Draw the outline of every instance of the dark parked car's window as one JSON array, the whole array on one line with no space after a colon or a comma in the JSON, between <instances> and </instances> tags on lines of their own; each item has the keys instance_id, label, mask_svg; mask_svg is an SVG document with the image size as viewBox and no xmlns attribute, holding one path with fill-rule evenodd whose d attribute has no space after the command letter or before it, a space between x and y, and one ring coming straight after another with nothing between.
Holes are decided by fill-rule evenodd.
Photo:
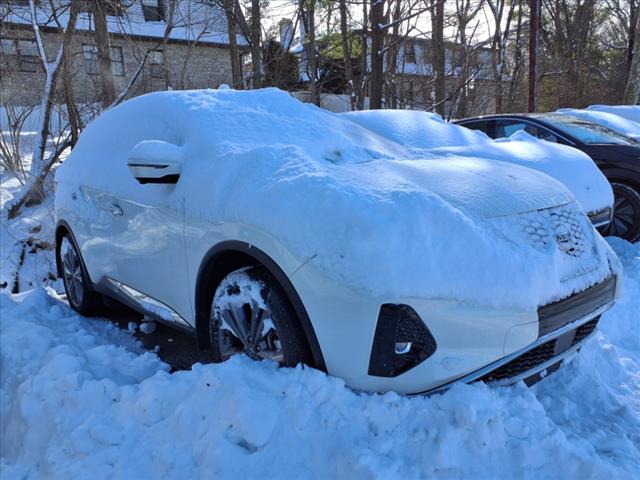
<instances>
[{"instance_id":1,"label":"dark parked car's window","mask_svg":"<svg viewBox=\"0 0 640 480\"><path fill-rule=\"evenodd\" d=\"M523 130L529 134L537 138L551 142L558 143L558 137L550 131L544 128L537 126L525 121L509 120L501 120L496 122L496 138L510 137L514 133L518 131Z\"/></svg>"},{"instance_id":2,"label":"dark parked car's window","mask_svg":"<svg viewBox=\"0 0 640 480\"><path fill-rule=\"evenodd\" d=\"M492 138L496 138L494 134L495 133L493 127L494 122L490 120L485 121L474 121L466 123L461 123L461 125L467 128L478 130L483 132Z\"/></svg>"},{"instance_id":3,"label":"dark parked car's window","mask_svg":"<svg viewBox=\"0 0 640 480\"><path fill-rule=\"evenodd\" d=\"M629 145L638 143L633 140L605 127L577 119L577 118L565 115L558 115L549 114L538 117L542 120L560 131L572 136L585 144L606 144Z\"/></svg>"}]
</instances>

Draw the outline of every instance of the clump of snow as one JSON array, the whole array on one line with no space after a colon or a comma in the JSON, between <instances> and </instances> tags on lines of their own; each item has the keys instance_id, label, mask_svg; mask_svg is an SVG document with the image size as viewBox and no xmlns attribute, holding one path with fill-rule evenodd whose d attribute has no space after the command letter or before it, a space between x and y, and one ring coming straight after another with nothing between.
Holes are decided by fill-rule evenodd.
<instances>
[{"instance_id":1,"label":"clump of snow","mask_svg":"<svg viewBox=\"0 0 640 480\"><path fill-rule=\"evenodd\" d=\"M141 353L130 335L102 321L78 317L53 292L40 289L16 296L0 294L1 387L0 404L3 478L199 478L213 475L219 478L465 478L554 478L560 470L568 478L635 479L640 465L640 246L615 239L610 242L625 265L624 296L601 320L599 331L566 366L534 387L491 387L481 384L459 385L446 392L428 397L354 393L340 380L308 368L278 368L271 362L253 362L238 356L223 364L195 365L192 370L173 373L152 353Z\"/></svg>"},{"instance_id":2,"label":"clump of snow","mask_svg":"<svg viewBox=\"0 0 640 480\"><path fill-rule=\"evenodd\" d=\"M127 326L127 330L132 333L135 333L138 329L138 323L134 322L128 322Z\"/></svg>"},{"instance_id":3,"label":"clump of snow","mask_svg":"<svg viewBox=\"0 0 640 480\"><path fill-rule=\"evenodd\" d=\"M625 118L634 122L640 124L640 105L619 105L615 106L605 105L592 105L587 108L587 110L611 113L620 117Z\"/></svg>"},{"instance_id":4,"label":"clump of snow","mask_svg":"<svg viewBox=\"0 0 640 480\"><path fill-rule=\"evenodd\" d=\"M64 191L79 182L132 201L164 207L181 204L188 219L247 225L280 242L301 265L312 257L316 267L352 289L389 297L436 297L496 306L532 308L581 290L609 276L614 256L580 213L576 214L590 248L572 264L573 275L565 275L567 269L557 249L535 247L524 233L521 216L539 210L540 221L551 222L551 208L575 208L572 196L562 184L535 170L494 160L512 156L513 146L491 142L491 152L478 142L441 150L412 149L350 120L348 116L334 114L298 101L278 89L246 91L222 90L159 92L137 97L105 112L85 130L67 161L58 170L60 200L68 197ZM145 188L137 183L126 166L131 150L143 140L159 140L177 145L186 157L178 184L168 188ZM566 181L596 200L611 194L608 184L601 185L593 179L604 179L592 162L560 148L531 141L512 141L515 146L532 153L523 164L554 168L554 160L566 154L577 167ZM74 202L77 215L89 221L99 213L87 202ZM603 207L581 199L583 209ZM480 134L468 134L475 139L483 139Z\"/></svg>"},{"instance_id":5,"label":"clump of snow","mask_svg":"<svg viewBox=\"0 0 640 480\"><path fill-rule=\"evenodd\" d=\"M634 121L610 112L609 111L588 109L584 110L578 109L566 108L557 110L555 113L567 115L594 123L608 128L616 132L636 140L640 140L640 124Z\"/></svg>"},{"instance_id":6,"label":"clump of snow","mask_svg":"<svg viewBox=\"0 0 640 480\"><path fill-rule=\"evenodd\" d=\"M156 328L156 323L153 321L145 320L147 321L142 322L139 327L141 332L147 335L152 333L155 332Z\"/></svg>"}]
</instances>

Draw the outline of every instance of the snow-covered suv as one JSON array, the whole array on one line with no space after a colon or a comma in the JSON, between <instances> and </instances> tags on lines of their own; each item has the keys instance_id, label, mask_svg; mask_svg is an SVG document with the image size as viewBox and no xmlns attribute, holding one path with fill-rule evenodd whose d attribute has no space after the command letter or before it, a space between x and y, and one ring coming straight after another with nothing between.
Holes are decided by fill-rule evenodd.
<instances>
[{"instance_id":1,"label":"snow-covered suv","mask_svg":"<svg viewBox=\"0 0 640 480\"><path fill-rule=\"evenodd\" d=\"M539 172L516 165L469 157L417 158L412 151L345 118L301 103L276 89L244 91L217 90L155 93L138 97L108 111L86 128L75 148L56 174L57 257L70 305L84 315L98 314L104 295L118 299L149 316L190 332L217 362L239 353L288 365L304 363L340 377L352 388L410 393L429 391L456 381L490 380L508 383L540 374L580 347L594 329L600 315L614 303L619 262L563 185Z\"/></svg>"}]
</instances>

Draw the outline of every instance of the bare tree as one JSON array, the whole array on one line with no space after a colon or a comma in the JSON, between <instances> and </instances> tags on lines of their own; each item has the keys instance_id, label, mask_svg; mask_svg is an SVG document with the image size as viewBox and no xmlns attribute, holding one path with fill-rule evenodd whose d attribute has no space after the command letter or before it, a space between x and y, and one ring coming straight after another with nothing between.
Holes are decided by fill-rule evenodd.
<instances>
[{"instance_id":1,"label":"bare tree","mask_svg":"<svg viewBox=\"0 0 640 480\"><path fill-rule=\"evenodd\" d=\"M261 19L260 0L252 0L251 5L251 45L252 67L252 72L253 88L259 88L262 86L261 75L262 70L261 57Z\"/></svg>"},{"instance_id":2,"label":"bare tree","mask_svg":"<svg viewBox=\"0 0 640 480\"><path fill-rule=\"evenodd\" d=\"M115 98L115 90L114 81L111 64L111 60L108 28L107 21L107 9L111 6L106 2L94 1L92 4L92 14L94 25L94 34L97 50L98 67L101 81L101 103L105 108L113 102Z\"/></svg>"},{"instance_id":3,"label":"bare tree","mask_svg":"<svg viewBox=\"0 0 640 480\"><path fill-rule=\"evenodd\" d=\"M348 13L346 0L339 0L340 32L346 81L347 88L346 92L350 100L351 111L356 109L356 99L354 87L354 80L352 63L351 52L350 32L348 26Z\"/></svg>"},{"instance_id":4,"label":"bare tree","mask_svg":"<svg viewBox=\"0 0 640 480\"><path fill-rule=\"evenodd\" d=\"M640 103L640 15L636 15L636 23L632 55L632 59L630 67L624 95L624 101L629 104L636 104Z\"/></svg>"},{"instance_id":5,"label":"bare tree","mask_svg":"<svg viewBox=\"0 0 640 480\"><path fill-rule=\"evenodd\" d=\"M79 4L77 0L72 0L69 5L63 6L69 10L67 22L61 33L61 42L53 60L49 60L38 22L35 0L29 0L31 26L35 36L39 57L45 73L45 82L42 94L40 123L37 132L31 164L27 180L21 190L11 202L6 202L3 208L2 217L14 218L27 202L40 202L44 194L42 189L44 181L49 171L59 156L71 143L70 139L66 140L47 158L46 149L49 133L51 113L54 106L54 95L65 52L72 40L74 34ZM52 2L51 6L55 8Z\"/></svg>"},{"instance_id":6,"label":"bare tree","mask_svg":"<svg viewBox=\"0 0 640 480\"><path fill-rule=\"evenodd\" d=\"M384 10L385 0L370 0L370 14L369 12L371 35L371 72L369 82L370 104L370 109L382 109L382 104L384 73L384 39L385 31Z\"/></svg>"}]
</instances>

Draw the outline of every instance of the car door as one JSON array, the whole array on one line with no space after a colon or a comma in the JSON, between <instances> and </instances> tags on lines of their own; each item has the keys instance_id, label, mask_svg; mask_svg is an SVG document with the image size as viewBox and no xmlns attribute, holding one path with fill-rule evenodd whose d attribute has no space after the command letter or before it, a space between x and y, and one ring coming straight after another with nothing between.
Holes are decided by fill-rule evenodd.
<instances>
[{"instance_id":1,"label":"car door","mask_svg":"<svg viewBox=\"0 0 640 480\"><path fill-rule=\"evenodd\" d=\"M99 213L90 224L90 234L89 249L92 253L92 263L101 274L102 285L141 307L147 312L164 320L192 327L189 286L184 248L184 201L175 184L142 184L135 182L131 187L115 194L89 187L81 187L83 194Z\"/></svg>"}]
</instances>

